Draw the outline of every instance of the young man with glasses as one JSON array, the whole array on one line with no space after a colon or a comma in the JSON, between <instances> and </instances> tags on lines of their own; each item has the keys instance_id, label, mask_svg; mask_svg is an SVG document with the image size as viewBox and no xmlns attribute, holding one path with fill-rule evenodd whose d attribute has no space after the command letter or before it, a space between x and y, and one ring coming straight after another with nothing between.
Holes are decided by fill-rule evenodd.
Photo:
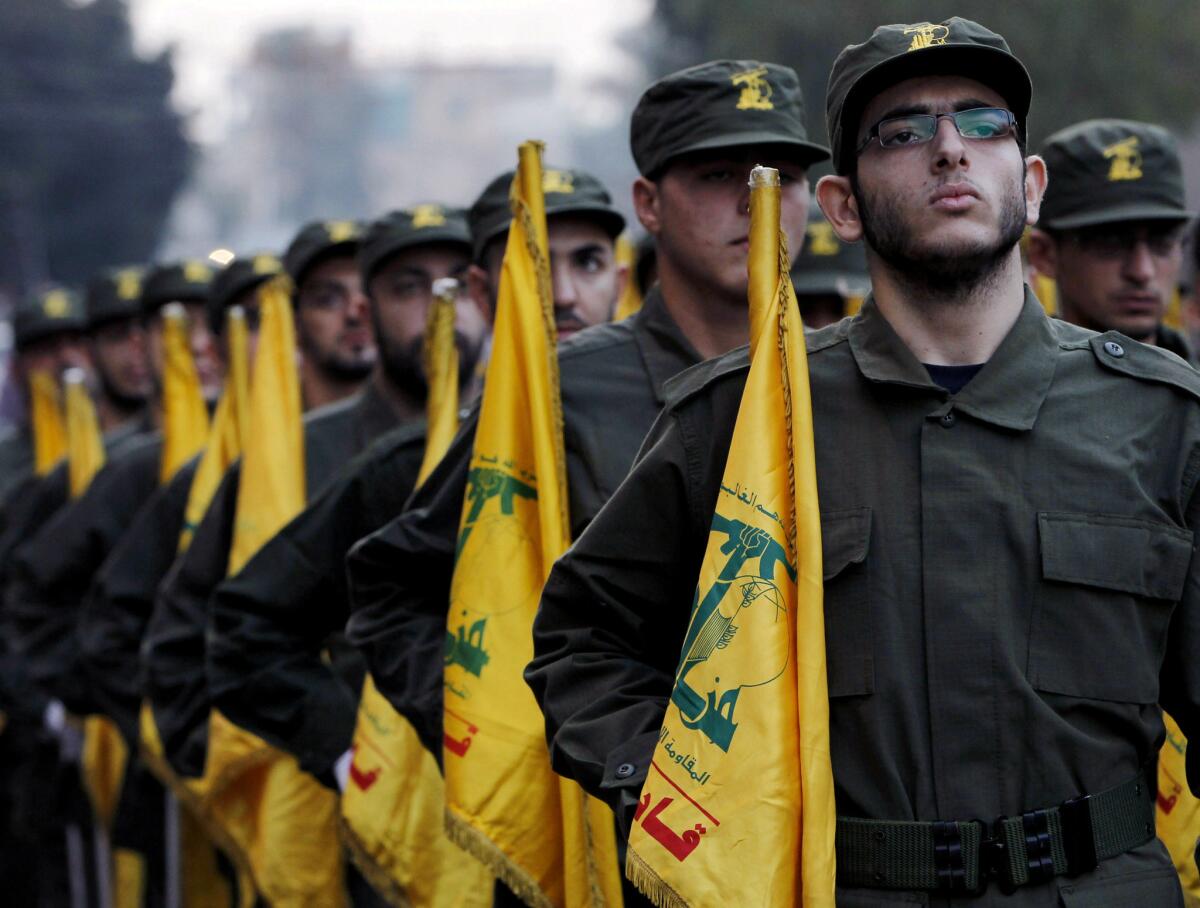
<instances>
[{"instance_id":1,"label":"young man with glasses","mask_svg":"<svg viewBox=\"0 0 1200 908\"><path fill-rule=\"evenodd\" d=\"M1116 330L1135 340L1163 347L1195 364L1194 354L1183 335L1162 323L1180 279L1185 231L1193 214L1186 209L1182 168L1175 140L1168 131L1156 125L1122 120L1090 120L1061 130L1048 139L1042 151L1050 179L1037 227L1030 236L1029 260L1039 272L1057 281L1061 318L1096 331Z\"/></svg>"},{"instance_id":2,"label":"young man with glasses","mask_svg":"<svg viewBox=\"0 0 1200 908\"><path fill-rule=\"evenodd\" d=\"M1192 736L1200 730L1200 564L1192 559L1195 526L1200 523L1200 376L1176 358L1113 333L1100 335L1048 317L1024 283L1017 244L1026 223L1035 222L1046 183L1044 162L1024 153L1023 134L1032 91L1027 73L999 34L957 17L939 24L889 25L838 55L829 84L827 112L836 172L817 185L817 199L842 241L865 239L873 294L856 317L806 334L822 527L825 629L832 765L838 814L838 905L944 904L977 893L980 905L1181 905L1179 882L1166 851L1154 835L1153 758L1164 737L1159 700ZM534 630L535 657L525 675L544 708L554 767L612 805L625 825L631 823L671 694L748 367L748 353L739 349L680 378L626 481L550 573ZM1000 127L972 137L978 107L1011 112L1015 120L987 114ZM900 116L910 121L902 141L888 123ZM1200 788L1200 767L1192 761L1190 785ZM727 752L757 745L750 735Z\"/></svg>"}]
</instances>

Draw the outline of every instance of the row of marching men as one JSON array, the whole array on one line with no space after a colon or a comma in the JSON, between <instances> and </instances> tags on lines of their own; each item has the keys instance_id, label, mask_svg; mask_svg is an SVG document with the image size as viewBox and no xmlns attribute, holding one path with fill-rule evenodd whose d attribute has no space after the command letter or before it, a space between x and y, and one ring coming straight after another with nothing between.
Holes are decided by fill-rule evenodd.
<instances>
[{"instance_id":1,"label":"row of marching men","mask_svg":"<svg viewBox=\"0 0 1200 908\"><path fill-rule=\"evenodd\" d=\"M826 154L805 136L795 73L771 64L721 60L666 77L647 91L633 114L634 208L656 240L653 262L620 253L624 221L597 180L578 170L543 168L537 144L522 146L518 170L496 178L466 213L429 203L392 213L366 227L338 220L306 226L277 264L267 255L234 260L213 281L199 262L153 268L133 296L148 375L146 413L118 429L104 379L90 382L85 368L30 381L32 475L16 479L3 507L6 749L11 812L42 835L23 836L42 903L351 905L644 905L620 868L662 897L647 865L624 855L611 810L550 770L546 720L526 681L532 617L548 569L620 485L679 372L745 343L752 325L777 325L793 357L798 336L784 269L807 234L809 271L796 277L798 310L816 324L856 308L865 292L861 272L829 266L842 258L835 234L808 216L807 167ZM554 740L558 761L616 791L623 832L632 819L681 864L709 830L702 821L677 833L645 802L624 797L644 773L644 741L609 740L602 716L589 716L587 684L567 693L579 739L560 729ZM65 333L26 330L74 311L71 295L56 291L35 300L36 317L17 321L20 360ZM758 190L774 191L774 221L752 229L746 174L757 163ZM755 514L778 523L780 514L735 481L725 490ZM731 734L732 706L711 704L709 735ZM765 537L731 532L727 554L746 556ZM640 522L653 533L660 490L646 489ZM709 776L681 749L673 759L697 786ZM729 626L706 641L711 652L734 639ZM581 766L598 751L613 755L606 765ZM597 583L618 578L596 564ZM577 660L580 677L600 667Z\"/></svg>"},{"instance_id":2,"label":"row of marching men","mask_svg":"<svg viewBox=\"0 0 1200 908\"><path fill-rule=\"evenodd\" d=\"M194 260L104 273L78 296L60 287L35 295L16 313L17 370L29 400L29 419L0 442L4 639L5 876L24 905L461 904L579 900L565 890L540 896L554 872L529 882L460 825L454 844L443 832L442 731L425 726L422 709L399 713L413 690L441 699L440 672L388 689L416 661L373 628L369 612L348 626L352 598L343 561L353 545L391 522L423 479L464 523L458 549L475 533L468 555L519 564L531 540L499 518L539 495L534 472L484 452L468 469L482 377L517 403L516 376L531 362L546 364L557 342L606 322L565 349L538 410L565 415L569 450L581 444L601 472L584 476L581 458L568 458L570 530L583 525L624 473L672 375L710 355L711 339L683 329L685 295L744 296L744 247L713 263L685 221L662 225L659 236L676 240L661 288L654 247L630 244L607 189L583 170L547 168L526 148L522 170L497 176L466 212L431 203L395 211L369 224L334 219L304 226L282 256L251 254L221 266ZM857 306L865 291L864 265L813 214L809 254L796 263L803 307L825 321ZM432 659L476 669L497 657L482 620L460 629ZM502 325L505 296L544 301L534 312L543 355L521 346L531 325ZM728 134L729 157L758 156L761 134L748 126ZM643 171L660 179L670 146L641 147ZM622 898L615 859L594 881L616 903ZM522 228L511 235L514 186L538 200L517 208ZM532 407L528 399L495 425L513 432ZM445 733L446 747L471 747L469 723ZM715 64L708 78L713 95L729 86L727 64ZM451 458L434 471L467 413L470 423ZM807 148L803 130L789 123L780 139ZM446 560L427 564L434 585L448 577ZM584 878L567 868L557 885L580 887ZM486 571L468 576L486 597Z\"/></svg>"}]
</instances>

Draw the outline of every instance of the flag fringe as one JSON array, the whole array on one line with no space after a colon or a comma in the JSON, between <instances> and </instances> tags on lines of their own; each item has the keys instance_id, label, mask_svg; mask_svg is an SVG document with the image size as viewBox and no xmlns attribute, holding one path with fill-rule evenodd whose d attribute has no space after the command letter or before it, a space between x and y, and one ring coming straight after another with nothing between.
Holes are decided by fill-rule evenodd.
<instances>
[{"instance_id":1,"label":"flag fringe","mask_svg":"<svg viewBox=\"0 0 1200 908\"><path fill-rule=\"evenodd\" d=\"M464 819L456 815L448 807L445 812L445 829L447 837L456 845L481 862L520 899L530 908L554 908L553 904L545 895L536 881L524 870L517 865L488 838Z\"/></svg>"},{"instance_id":2,"label":"flag fringe","mask_svg":"<svg viewBox=\"0 0 1200 908\"><path fill-rule=\"evenodd\" d=\"M382 899L394 908L413 908L413 903L404 888L379 861L343 815L339 817L338 826L339 836L352 862L368 883Z\"/></svg>"},{"instance_id":3,"label":"flag fringe","mask_svg":"<svg viewBox=\"0 0 1200 908\"><path fill-rule=\"evenodd\" d=\"M627 849L625 872L627 877L641 893L647 897L657 908L689 908L688 903L673 890L633 849Z\"/></svg>"}]
</instances>

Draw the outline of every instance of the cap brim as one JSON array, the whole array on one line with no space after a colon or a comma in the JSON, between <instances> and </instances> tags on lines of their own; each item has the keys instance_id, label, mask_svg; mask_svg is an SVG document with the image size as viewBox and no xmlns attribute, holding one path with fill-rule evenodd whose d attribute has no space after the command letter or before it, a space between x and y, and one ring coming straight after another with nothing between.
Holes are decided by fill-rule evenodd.
<instances>
[{"instance_id":1,"label":"cap brim","mask_svg":"<svg viewBox=\"0 0 1200 908\"><path fill-rule=\"evenodd\" d=\"M575 205L568 203L546 204L545 211L547 218L566 215L575 216L598 223L614 240L625 229L626 223L624 216L612 208L599 205ZM474 257L478 261L490 244L508 232L511 222L507 220L504 223L488 231L474 242Z\"/></svg>"},{"instance_id":2,"label":"cap brim","mask_svg":"<svg viewBox=\"0 0 1200 908\"><path fill-rule=\"evenodd\" d=\"M829 159L830 150L816 143L799 140L789 135L771 131L756 131L754 132L740 132L711 137L691 143L671 152L670 157L663 161L657 169L661 172L664 167L677 157L693 152L723 148L743 148L748 146L765 145L789 146L795 149L797 160L805 166Z\"/></svg>"},{"instance_id":3,"label":"cap brim","mask_svg":"<svg viewBox=\"0 0 1200 908\"><path fill-rule=\"evenodd\" d=\"M463 235L462 231L437 228L427 228L395 242L377 254L364 272L363 277L367 281L392 257L405 250L433 245L448 245L461 246L470 256L472 249L470 240Z\"/></svg>"},{"instance_id":4,"label":"cap brim","mask_svg":"<svg viewBox=\"0 0 1200 908\"><path fill-rule=\"evenodd\" d=\"M1158 204L1132 203L1125 205L1115 206L1087 211L1050 219L1041 218L1037 226L1054 230L1063 230L1080 228L1109 223L1116 223L1134 221L1174 221L1182 223L1192 220L1196 213Z\"/></svg>"},{"instance_id":5,"label":"cap brim","mask_svg":"<svg viewBox=\"0 0 1200 908\"><path fill-rule=\"evenodd\" d=\"M910 78L933 75L954 75L973 79L997 91L1010 106L1024 131L1032 96L1032 83L1027 70L1015 56L1001 49L980 45L944 45L915 50L884 60L862 74L849 91L843 104L841 116L841 149L847 156L846 165L853 159L853 151L857 144L859 121L868 101L885 88Z\"/></svg>"}]
</instances>

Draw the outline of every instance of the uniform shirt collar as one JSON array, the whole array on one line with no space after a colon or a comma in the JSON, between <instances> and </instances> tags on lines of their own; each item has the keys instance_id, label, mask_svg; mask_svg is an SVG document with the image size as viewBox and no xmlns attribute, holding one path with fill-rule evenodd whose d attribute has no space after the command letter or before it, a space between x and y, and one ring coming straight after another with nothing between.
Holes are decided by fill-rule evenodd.
<instances>
[{"instance_id":1,"label":"uniform shirt collar","mask_svg":"<svg viewBox=\"0 0 1200 908\"><path fill-rule=\"evenodd\" d=\"M952 398L932 381L926 369L913 355L880 312L873 299L868 299L848 330L849 345L862 376L872 381L899 385L928 392L953 402L953 408L976 418L1014 431L1032 429L1051 384L1058 342L1042 306L1026 286L1024 304L1017 320L991 358L965 388Z\"/></svg>"},{"instance_id":2,"label":"uniform shirt collar","mask_svg":"<svg viewBox=\"0 0 1200 908\"><path fill-rule=\"evenodd\" d=\"M665 401L664 388L667 381L685 369L702 361L702 358L675 322L668 311L657 284L647 293L642 307L629 321L647 373L653 384L655 396L660 405Z\"/></svg>"}]
</instances>

